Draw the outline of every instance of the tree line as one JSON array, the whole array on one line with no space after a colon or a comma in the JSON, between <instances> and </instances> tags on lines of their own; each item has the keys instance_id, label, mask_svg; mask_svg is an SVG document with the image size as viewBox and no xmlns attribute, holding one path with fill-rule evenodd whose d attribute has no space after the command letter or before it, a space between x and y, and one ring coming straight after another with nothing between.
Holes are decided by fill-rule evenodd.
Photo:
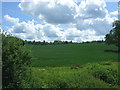
<instances>
[{"instance_id":1,"label":"tree line","mask_svg":"<svg viewBox=\"0 0 120 90\"><path fill-rule=\"evenodd\" d=\"M101 43L106 42L102 40L94 41L80 42L81 43L77 42L69 41L64 41L56 40L53 42L48 42L44 40L45 41L38 41L32 40L34 41L28 41L26 40L22 42L24 43L20 45L24 45L26 44L37 45L53 45L66 44L79 44L92 43Z\"/></svg>"}]
</instances>

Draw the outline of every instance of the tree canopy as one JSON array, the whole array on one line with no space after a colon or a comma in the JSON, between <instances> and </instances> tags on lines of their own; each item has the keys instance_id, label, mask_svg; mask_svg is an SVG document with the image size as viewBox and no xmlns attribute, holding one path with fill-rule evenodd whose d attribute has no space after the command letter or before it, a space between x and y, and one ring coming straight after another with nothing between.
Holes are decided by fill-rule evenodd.
<instances>
[{"instance_id":1,"label":"tree canopy","mask_svg":"<svg viewBox=\"0 0 120 90\"><path fill-rule=\"evenodd\" d=\"M28 72L27 71L27 66L29 66L31 62L31 57L29 51L25 49L25 48L22 44L23 42L24 41L18 38L7 35L2 34L2 42L3 40L2 45L2 71L3 71L2 73L3 77L2 75L3 83L2 81L3 85L3 88L18 88L23 86L20 86L24 83L21 81L26 79L28 79L24 77L26 76Z\"/></svg>"},{"instance_id":2,"label":"tree canopy","mask_svg":"<svg viewBox=\"0 0 120 90\"><path fill-rule=\"evenodd\" d=\"M106 43L108 44L112 44L117 46L118 47L118 51L120 51L120 21L118 20L113 23L113 28L114 29L110 30L110 33L106 35L105 40L106 38Z\"/></svg>"}]
</instances>

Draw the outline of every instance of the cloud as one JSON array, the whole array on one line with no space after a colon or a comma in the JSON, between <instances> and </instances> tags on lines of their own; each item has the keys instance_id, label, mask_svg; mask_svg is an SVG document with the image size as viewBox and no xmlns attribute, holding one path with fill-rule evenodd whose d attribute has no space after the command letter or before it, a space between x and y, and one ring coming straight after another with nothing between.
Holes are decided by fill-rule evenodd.
<instances>
[{"instance_id":1,"label":"cloud","mask_svg":"<svg viewBox=\"0 0 120 90\"><path fill-rule=\"evenodd\" d=\"M9 29L8 28L8 32L20 38L25 39L32 39L30 40L36 39L36 35L35 34L37 33L35 29L34 23L31 21L27 21L29 22L21 22L16 24Z\"/></svg>"},{"instance_id":2,"label":"cloud","mask_svg":"<svg viewBox=\"0 0 120 90\"><path fill-rule=\"evenodd\" d=\"M111 12L110 15L118 15L118 11L113 11L115 12Z\"/></svg>"},{"instance_id":3,"label":"cloud","mask_svg":"<svg viewBox=\"0 0 120 90\"><path fill-rule=\"evenodd\" d=\"M96 31L88 29L89 30L82 30L84 31L79 30L76 28L70 28L64 32L66 37L66 40L71 41L72 40L74 42L80 42L87 41L100 40L104 40L104 35L100 35L96 36Z\"/></svg>"},{"instance_id":4,"label":"cloud","mask_svg":"<svg viewBox=\"0 0 120 90\"><path fill-rule=\"evenodd\" d=\"M65 40L71 41L71 40L75 42L89 41L96 40L103 40L105 35L106 34L111 30L112 26L112 23L118 18L112 17L111 16L111 15L106 8L106 5L104 1L102 0L82 0L79 5L77 3L79 2L76 0L50 0L36 0L34 3L33 1L29 2L25 2L25 0L19 4L19 8L24 12L34 17L38 17L43 24L35 24L34 20L25 22L19 22L19 18L16 22L18 23L14 23L15 25L11 27L8 31L16 36L17 36L23 39L32 40L41 40L51 41L58 40L67 41ZM13 19L17 19L9 16L6 16Z\"/></svg>"},{"instance_id":5,"label":"cloud","mask_svg":"<svg viewBox=\"0 0 120 90\"><path fill-rule=\"evenodd\" d=\"M36 2L25 2L25 0L19 4L19 8L23 11L26 12L26 13L38 18L45 21L49 23L56 24L63 24L73 22L76 18L74 17L79 17L84 19L91 18L104 18L107 14L108 12L106 8L105 9L106 5L105 2L102 0L91 0L81 1L80 5L77 4L76 1L72 0L51 0L53 1L47 0L36 0Z\"/></svg>"},{"instance_id":6,"label":"cloud","mask_svg":"<svg viewBox=\"0 0 120 90\"><path fill-rule=\"evenodd\" d=\"M21 22L16 24L10 28L9 27L8 32L15 36L16 36L23 39L32 40L42 40L46 39L46 40L51 37L55 37L54 38L58 37L59 32L56 30L59 30L59 28L49 24L44 25L40 24L36 24L35 26L34 21L28 21L26 22Z\"/></svg>"},{"instance_id":7,"label":"cloud","mask_svg":"<svg viewBox=\"0 0 120 90\"><path fill-rule=\"evenodd\" d=\"M106 2L105 4L104 0L82 0L78 6L77 2L78 4L79 0L51 0L53 1L47 0L36 0L36 2L25 2L25 0L19 4L20 9L28 14L29 14L35 17L38 17L41 21L52 24L72 24L76 25L76 28L80 30L92 29L96 31L98 35L103 35L107 33L112 27L111 26L113 25L111 25L115 18L114 17L112 18L110 17L107 9L106 8Z\"/></svg>"},{"instance_id":8,"label":"cloud","mask_svg":"<svg viewBox=\"0 0 120 90\"><path fill-rule=\"evenodd\" d=\"M83 30L83 31L76 29L78 28L73 27L69 28L66 30L62 30L62 28L59 28L61 27L55 25L49 24L41 25L43 24L37 24L35 25L33 21L28 21L26 22L21 22L16 24L9 29L8 28L8 32L15 36L16 36L25 40L31 40L42 41L44 40L50 42L48 41L60 40L65 41L69 41L73 40L71 41L76 42L89 41L101 39L100 37L102 36L96 36L96 32L93 30Z\"/></svg>"},{"instance_id":9,"label":"cloud","mask_svg":"<svg viewBox=\"0 0 120 90\"><path fill-rule=\"evenodd\" d=\"M74 0L51 0L53 1L45 0L36 0L36 2L25 2L25 1L19 4L20 9L25 12L33 16L43 20L43 18L46 22L56 24L62 23L61 24L72 22L74 20L74 16L76 12L76 4L72 1Z\"/></svg>"},{"instance_id":10,"label":"cloud","mask_svg":"<svg viewBox=\"0 0 120 90\"><path fill-rule=\"evenodd\" d=\"M58 37L59 35L59 31L60 29L59 28L49 24L45 24L47 25L44 25L43 32L44 30L45 36L46 36L50 38L54 37Z\"/></svg>"},{"instance_id":11,"label":"cloud","mask_svg":"<svg viewBox=\"0 0 120 90\"><path fill-rule=\"evenodd\" d=\"M115 18L111 18L108 16L104 17L106 18L100 19L102 18L90 19L79 19L76 24L77 29L81 30L92 29L90 30L95 30L96 31L96 35L104 35L108 33L111 29L112 27L112 23L116 20L118 19L114 17Z\"/></svg>"},{"instance_id":12,"label":"cloud","mask_svg":"<svg viewBox=\"0 0 120 90\"><path fill-rule=\"evenodd\" d=\"M19 22L19 18L15 18L8 16L10 15L6 15L4 16L5 20L6 20L14 24L18 23Z\"/></svg>"},{"instance_id":13,"label":"cloud","mask_svg":"<svg viewBox=\"0 0 120 90\"><path fill-rule=\"evenodd\" d=\"M105 2L102 0L86 0L84 1L85 0L81 1L80 5L79 6L79 11L78 16L81 16L79 17L87 19L90 18L104 18L107 14L108 12L106 8L105 9L106 5Z\"/></svg>"},{"instance_id":14,"label":"cloud","mask_svg":"<svg viewBox=\"0 0 120 90\"><path fill-rule=\"evenodd\" d=\"M106 8L106 3L102 0L88 0L84 1L81 1L80 5L79 6L79 11L77 15L76 16L76 21L75 19L76 27L77 29L82 30L90 29L96 31L96 35L104 35L108 33L112 27L112 23L116 20L118 19L114 17L112 17L110 16L107 9Z\"/></svg>"}]
</instances>

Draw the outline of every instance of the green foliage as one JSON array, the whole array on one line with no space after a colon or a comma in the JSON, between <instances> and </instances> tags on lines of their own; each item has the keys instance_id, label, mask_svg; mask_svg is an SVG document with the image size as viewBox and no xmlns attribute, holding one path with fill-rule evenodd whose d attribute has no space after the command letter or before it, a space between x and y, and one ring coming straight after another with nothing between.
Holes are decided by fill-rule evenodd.
<instances>
[{"instance_id":1,"label":"green foliage","mask_svg":"<svg viewBox=\"0 0 120 90\"><path fill-rule=\"evenodd\" d=\"M91 72L93 76L101 80L102 80L107 83L111 85L117 85L118 83L118 71L117 67L111 66L110 65L106 66L101 65L97 64L96 65L92 65L90 68L90 71L88 72ZM106 64L106 63L105 62L105 64Z\"/></svg>"},{"instance_id":2,"label":"green foliage","mask_svg":"<svg viewBox=\"0 0 120 90\"><path fill-rule=\"evenodd\" d=\"M32 40L34 41L29 41L25 40L26 45L27 44L36 45L55 45L62 44L60 45L65 44L75 44L77 43L73 43L72 41L62 41L56 40L53 42L46 42L45 40L41 42L42 41L38 41ZM77 44L79 44L78 42Z\"/></svg>"},{"instance_id":3,"label":"green foliage","mask_svg":"<svg viewBox=\"0 0 120 90\"><path fill-rule=\"evenodd\" d=\"M116 82L118 82L118 76L117 78L118 73L117 70L117 66L116 64L111 62L112 63L108 65L108 64L106 65L107 62L103 62L99 64L97 63L83 65L82 68L80 67L77 69L70 69L70 67L32 67L32 77L31 88L116 88L120 85ZM110 63L109 61L108 63Z\"/></svg>"},{"instance_id":4,"label":"green foliage","mask_svg":"<svg viewBox=\"0 0 120 90\"><path fill-rule=\"evenodd\" d=\"M84 44L75 44L59 45L42 45L44 46L38 45L26 45L26 48L29 48L32 52L33 57L32 61L32 65L36 67L41 66L64 66L75 65L80 64L80 65L93 62L98 62L111 60L112 61L118 61L118 54L116 53L110 52L106 52L103 50L113 50L117 49L117 47L113 45L107 45L104 43L86 43Z\"/></svg>"},{"instance_id":5,"label":"green foliage","mask_svg":"<svg viewBox=\"0 0 120 90\"><path fill-rule=\"evenodd\" d=\"M31 62L31 57L29 53L22 44L23 42L24 41L18 38L6 35L2 35L2 41L3 39L2 48L2 63L3 67L2 65L3 69L2 67L3 73L2 72L3 76L3 88L17 88L15 87L19 88L21 85L23 80L29 80L27 79L31 77L30 76L27 78L28 71L26 74L27 69L28 65L29 67Z\"/></svg>"},{"instance_id":6,"label":"green foliage","mask_svg":"<svg viewBox=\"0 0 120 90\"><path fill-rule=\"evenodd\" d=\"M119 52L120 50L120 21L118 20L114 22L113 25L114 28L111 30L109 34L107 34L105 38L106 38L106 43L109 44L113 44L117 46L118 46Z\"/></svg>"}]
</instances>

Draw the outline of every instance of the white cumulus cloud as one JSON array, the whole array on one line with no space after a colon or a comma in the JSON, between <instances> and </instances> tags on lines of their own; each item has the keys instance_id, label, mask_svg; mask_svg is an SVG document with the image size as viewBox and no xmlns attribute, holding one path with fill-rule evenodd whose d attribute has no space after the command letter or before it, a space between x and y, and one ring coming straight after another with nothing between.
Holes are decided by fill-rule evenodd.
<instances>
[{"instance_id":1,"label":"white cumulus cloud","mask_svg":"<svg viewBox=\"0 0 120 90\"><path fill-rule=\"evenodd\" d=\"M102 0L86 0L84 1L85 0L81 1L81 2L79 6L79 11L78 16L80 16L80 17L88 19L89 18L104 18L107 14L108 12L106 8L105 9L106 5L105 2Z\"/></svg>"},{"instance_id":2,"label":"white cumulus cloud","mask_svg":"<svg viewBox=\"0 0 120 90\"><path fill-rule=\"evenodd\" d=\"M15 18L8 16L10 15L6 15L4 16L5 20L6 20L14 24L18 23L19 22L19 18Z\"/></svg>"},{"instance_id":3,"label":"white cumulus cloud","mask_svg":"<svg viewBox=\"0 0 120 90\"><path fill-rule=\"evenodd\" d=\"M111 15L118 15L118 11L114 11L109 14Z\"/></svg>"},{"instance_id":4,"label":"white cumulus cloud","mask_svg":"<svg viewBox=\"0 0 120 90\"><path fill-rule=\"evenodd\" d=\"M25 2L25 1L19 4L20 9L25 12L31 15L43 20L43 18L46 22L51 23L59 24L60 23L68 23L73 21L75 13L76 13L76 6L77 6L74 2L73 0L36 0L36 2Z\"/></svg>"},{"instance_id":5,"label":"white cumulus cloud","mask_svg":"<svg viewBox=\"0 0 120 90\"><path fill-rule=\"evenodd\" d=\"M26 21L20 22L19 23L19 19L8 16L9 15L4 16L6 19L7 20L14 23L14 27L13 25L8 31L16 36L17 36L23 39L34 40L44 40L48 41L61 40L65 41L66 40L70 41L70 40L78 42L86 41L99 40L103 40L105 35L106 34L111 30L112 26L112 23L118 18L112 17L110 16L113 14L107 12L109 11L106 8L106 2L105 4L104 0L81 0L80 4L78 5L79 0L39 0L28 2L27 2L24 0L19 5L20 10L34 17L37 17L43 24L35 24L34 21L35 20L31 21L24 22Z\"/></svg>"}]
</instances>

